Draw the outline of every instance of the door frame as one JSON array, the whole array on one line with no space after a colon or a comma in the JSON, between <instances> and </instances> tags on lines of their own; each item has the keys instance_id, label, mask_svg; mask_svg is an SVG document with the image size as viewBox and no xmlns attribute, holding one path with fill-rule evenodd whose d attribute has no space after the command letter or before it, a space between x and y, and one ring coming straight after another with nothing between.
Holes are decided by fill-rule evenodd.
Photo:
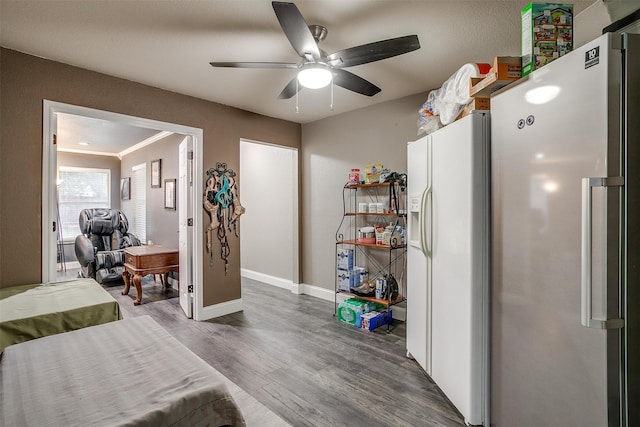
<instances>
[{"instance_id":1,"label":"door frame","mask_svg":"<svg viewBox=\"0 0 640 427\"><path fill-rule=\"evenodd\" d=\"M291 206L292 212L292 237L291 241L292 249L292 276L291 283L287 283L279 278L242 269L241 271L243 276L268 283L279 287L288 288L295 294L302 294L303 292L300 282L300 246L299 193L299 149L294 147L286 146L268 142L253 140L245 138L241 138L239 142L239 146L244 143L259 146L268 146L280 149L289 150L292 154L291 176L292 186L292 196L293 198ZM240 168L240 182L242 179L242 168ZM242 163L242 158L239 162Z\"/></svg>"},{"instance_id":2,"label":"door frame","mask_svg":"<svg viewBox=\"0 0 640 427\"><path fill-rule=\"evenodd\" d=\"M193 168L191 163L192 157L188 154L193 152L193 142L191 137L187 135L178 145L179 170L178 177L179 194L178 201L179 233L179 265L182 266L179 271L179 293L180 305L185 314L189 318L193 318L193 288L193 279L192 275L193 271L192 265L193 259L192 241L193 233L189 225L189 218L193 218L193 195L194 191L193 182Z\"/></svg>"},{"instance_id":3,"label":"door frame","mask_svg":"<svg viewBox=\"0 0 640 427\"><path fill-rule=\"evenodd\" d=\"M53 101L44 99L43 104L43 148L42 171L42 231L41 282L46 283L56 280L56 233L53 226L57 222L56 207L57 152L54 136L57 130L57 113L64 113L100 119L135 126L144 127L183 134L190 137L193 143L193 188L202 188L203 159L203 130L199 128L164 122ZM204 320L203 305L203 274L202 233L194 231L202 229L202 209L197 208L202 205L202 192L194 191L192 202L193 221L191 245L191 249L193 256L194 302L194 320ZM187 191L180 188L178 191Z\"/></svg>"}]
</instances>

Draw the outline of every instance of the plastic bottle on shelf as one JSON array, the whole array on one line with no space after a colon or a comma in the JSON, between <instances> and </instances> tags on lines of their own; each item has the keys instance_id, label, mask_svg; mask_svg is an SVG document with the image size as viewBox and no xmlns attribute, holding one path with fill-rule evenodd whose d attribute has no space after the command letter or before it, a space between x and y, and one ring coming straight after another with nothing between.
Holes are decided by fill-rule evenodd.
<instances>
[{"instance_id":1,"label":"plastic bottle on shelf","mask_svg":"<svg viewBox=\"0 0 640 427\"><path fill-rule=\"evenodd\" d=\"M394 227L392 223L391 223L386 227L384 233L383 231L383 236L382 243L386 245L390 245L391 243L391 237L393 233L394 229Z\"/></svg>"}]
</instances>

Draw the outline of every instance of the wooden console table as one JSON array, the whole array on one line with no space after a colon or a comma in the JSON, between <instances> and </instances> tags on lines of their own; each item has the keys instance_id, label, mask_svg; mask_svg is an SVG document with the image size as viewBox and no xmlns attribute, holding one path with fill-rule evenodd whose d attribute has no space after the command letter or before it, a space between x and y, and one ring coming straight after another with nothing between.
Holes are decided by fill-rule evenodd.
<instances>
[{"instance_id":1,"label":"wooden console table","mask_svg":"<svg viewBox=\"0 0 640 427\"><path fill-rule=\"evenodd\" d=\"M151 246L134 246L125 248L125 269L122 273L125 285L122 295L127 295L130 289L130 284L132 279L137 292L137 297L134 301L134 305L141 305L142 297L142 288L141 283L143 276L150 274L157 274L166 275L162 286L166 286L166 276L169 271L179 271L179 253L178 249L171 248L157 245Z\"/></svg>"}]
</instances>

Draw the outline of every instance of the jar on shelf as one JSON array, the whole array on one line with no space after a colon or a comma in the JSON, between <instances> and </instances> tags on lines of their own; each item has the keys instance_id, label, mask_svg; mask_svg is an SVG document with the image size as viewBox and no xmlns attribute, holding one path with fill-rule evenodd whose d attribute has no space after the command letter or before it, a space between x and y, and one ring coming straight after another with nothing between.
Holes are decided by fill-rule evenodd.
<instances>
[{"instance_id":1,"label":"jar on shelf","mask_svg":"<svg viewBox=\"0 0 640 427\"><path fill-rule=\"evenodd\" d=\"M352 184L359 184L360 180L360 169L358 168L353 168L350 170L349 177L349 183Z\"/></svg>"}]
</instances>

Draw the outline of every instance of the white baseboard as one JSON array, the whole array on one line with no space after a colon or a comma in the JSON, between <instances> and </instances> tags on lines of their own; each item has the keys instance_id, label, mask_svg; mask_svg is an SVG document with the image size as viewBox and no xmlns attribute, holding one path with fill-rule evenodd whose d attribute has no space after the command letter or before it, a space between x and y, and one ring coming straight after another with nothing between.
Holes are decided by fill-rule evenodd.
<instances>
[{"instance_id":1,"label":"white baseboard","mask_svg":"<svg viewBox=\"0 0 640 427\"><path fill-rule=\"evenodd\" d=\"M291 286L291 292L295 294L299 295L303 294L303 288L301 285L301 284L296 283L292 283Z\"/></svg>"},{"instance_id":2,"label":"white baseboard","mask_svg":"<svg viewBox=\"0 0 640 427\"><path fill-rule=\"evenodd\" d=\"M292 293L300 295L309 295L330 301L334 301L334 294L333 290L328 289L306 284L294 283L290 280L246 269L241 269L241 276L285 289L290 290Z\"/></svg>"},{"instance_id":3,"label":"white baseboard","mask_svg":"<svg viewBox=\"0 0 640 427\"><path fill-rule=\"evenodd\" d=\"M243 311L243 302L241 298L239 299L225 302L209 306L204 307L202 313L202 317L196 319L194 320L202 321L211 319L229 314L238 312Z\"/></svg>"},{"instance_id":4,"label":"white baseboard","mask_svg":"<svg viewBox=\"0 0 640 427\"><path fill-rule=\"evenodd\" d=\"M293 287L294 283L290 280L246 269L242 268L241 271L241 276L282 288L293 291Z\"/></svg>"},{"instance_id":5,"label":"white baseboard","mask_svg":"<svg viewBox=\"0 0 640 427\"><path fill-rule=\"evenodd\" d=\"M339 303L344 300L350 298L346 295L342 294L336 294L334 290L303 283L297 284L288 280L246 269L241 269L241 276L262 282L268 284L289 290L295 294L312 296L327 301L334 302L334 298ZM402 321L406 321L406 308L402 305L397 305L392 307L393 313L393 318Z\"/></svg>"},{"instance_id":6,"label":"white baseboard","mask_svg":"<svg viewBox=\"0 0 640 427\"><path fill-rule=\"evenodd\" d=\"M329 289L308 284L300 284L301 290L301 294L309 295L314 297L333 302L336 295L335 291L333 289Z\"/></svg>"}]
</instances>

